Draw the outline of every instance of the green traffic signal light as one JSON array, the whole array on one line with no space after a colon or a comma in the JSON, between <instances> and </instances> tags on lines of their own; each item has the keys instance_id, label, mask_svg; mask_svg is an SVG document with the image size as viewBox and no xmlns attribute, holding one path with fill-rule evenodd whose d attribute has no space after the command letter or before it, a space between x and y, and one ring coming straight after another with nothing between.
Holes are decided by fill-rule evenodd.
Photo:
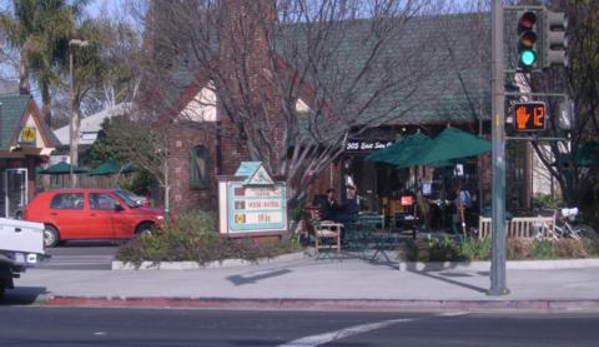
<instances>
[{"instance_id":1,"label":"green traffic signal light","mask_svg":"<svg viewBox=\"0 0 599 347\"><path fill-rule=\"evenodd\" d=\"M538 23L537 21L538 17L536 11L527 9L519 12L518 17L518 66L525 71L530 71L537 68L538 60L538 36L537 31Z\"/></svg>"},{"instance_id":2,"label":"green traffic signal light","mask_svg":"<svg viewBox=\"0 0 599 347\"><path fill-rule=\"evenodd\" d=\"M537 60L537 56L535 52L531 50L525 50L520 53L520 64L526 67L531 67L535 64Z\"/></svg>"}]
</instances>

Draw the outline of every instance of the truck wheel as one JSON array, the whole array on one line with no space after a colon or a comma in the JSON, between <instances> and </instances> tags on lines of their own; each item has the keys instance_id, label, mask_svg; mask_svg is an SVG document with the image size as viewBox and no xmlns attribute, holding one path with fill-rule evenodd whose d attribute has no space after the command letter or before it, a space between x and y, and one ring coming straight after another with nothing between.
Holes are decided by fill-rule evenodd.
<instances>
[{"instance_id":1,"label":"truck wheel","mask_svg":"<svg viewBox=\"0 0 599 347\"><path fill-rule=\"evenodd\" d=\"M59 233L57 229L50 225L45 225L44 230L44 246L47 248L55 247L60 241L60 237Z\"/></svg>"},{"instance_id":2,"label":"truck wheel","mask_svg":"<svg viewBox=\"0 0 599 347\"><path fill-rule=\"evenodd\" d=\"M137 237L150 236L153 234L153 226L155 226L151 223L146 223L142 224L137 228L135 233Z\"/></svg>"}]
</instances>

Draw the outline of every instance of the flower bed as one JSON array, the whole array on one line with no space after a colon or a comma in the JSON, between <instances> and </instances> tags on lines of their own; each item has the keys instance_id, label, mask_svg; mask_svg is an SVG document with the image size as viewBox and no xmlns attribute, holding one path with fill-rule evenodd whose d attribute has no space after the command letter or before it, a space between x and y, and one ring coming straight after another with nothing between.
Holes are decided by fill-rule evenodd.
<instances>
[{"instance_id":1,"label":"flower bed","mask_svg":"<svg viewBox=\"0 0 599 347\"><path fill-rule=\"evenodd\" d=\"M400 245L398 257L400 261L419 262L449 262L490 260L491 254L491 245L490 238L481 239L466 237L457 242L451 238L410 241ZM506 255L508 260L575 259L599 257L599 243L591 240L580 241L572 239L548 240L537 240L513 238L506 241Z\"/></svg>"},{"instance_id":2,"label":"flower bed","mask_svg":"<svg viewBox=\"0 0 599 347\"><path fill-rule=\"evenodd\" d=\"M280 255L295 252L303 248L293 239L279 241L263 242L258 242L253 239L225 239L220 237L216 230L216 219L213 214L204 212L188 212L180 215L168 230L156 232L149 236L145 236L133 239L125 245L118 249L115 260L138 267L143 263L148 261L157 264L161 262L176 262L191 261L202 265L217 261L223 261L227 259L240 259L252 262L257 262L261 259L268 259Z\"/></svg>"}]
</instances>

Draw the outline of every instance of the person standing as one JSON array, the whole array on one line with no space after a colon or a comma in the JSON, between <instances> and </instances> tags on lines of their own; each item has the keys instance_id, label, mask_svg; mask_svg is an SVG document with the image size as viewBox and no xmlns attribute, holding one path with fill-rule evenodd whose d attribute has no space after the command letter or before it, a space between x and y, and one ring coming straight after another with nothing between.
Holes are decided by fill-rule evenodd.
<instances>
[{"instance_id":1,"label":"person standing","mask_svg":"<svg viewBox=\"0 0 599 347\"><path fill-rule=\"evenodd\" d=\"M453 232L459 234L460 229L466 235L466 215L467 211L472 205L472 200L469 191L461 188L461 186L457 186L455 193L455 198L453 201L455 212L453 216Z\"/></svg>"},{"instance_id":2,"label":"person standing","mask_svg":"<svg viewBox=\"0 0 599 347\"><path fill-rule=\"evenodd\" d=\"M430 204L428 200L424 195L421 189L417 188L416 193L416 200L418 215L424 224L426 231L430 231L430 212L431 208Z\"/></svg>"}]
</instances>

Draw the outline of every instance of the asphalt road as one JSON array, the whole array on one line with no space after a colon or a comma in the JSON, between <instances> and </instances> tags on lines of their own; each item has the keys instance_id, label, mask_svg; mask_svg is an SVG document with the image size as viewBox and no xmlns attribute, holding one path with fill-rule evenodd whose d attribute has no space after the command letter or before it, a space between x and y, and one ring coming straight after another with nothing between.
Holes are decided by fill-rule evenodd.
<instances>
[{"instance_id":1,"label":"asphalt road","mask_svg":"<svg viewBox=\"0 0 599 347\"><path fill-rule=\"evenodd\" d=\"M46 254L52 256L37 264L35 268L46 269L83 270L106 270L111 268L111 262L119 244L109 241L70 241L57 247L46 249Z\"/></svg>"},{"instance_id":2,"label":"asphalt road","mask_svg":"<svg viewBox=\"0 0 599 347\"><path fill-rule=\"evenodd\" d=\"M597 346L599 338L599 314L481 314L379 313L264 311L174 310L166 309L101 309L34 307L2 307L0 318L0 346L162 346L229 346L233 347L246 346L310 347L315 346L367 346L371 347L388 346L498 346L540 346L544 347L561 346Z\"/></svg>"}]
</instances>

